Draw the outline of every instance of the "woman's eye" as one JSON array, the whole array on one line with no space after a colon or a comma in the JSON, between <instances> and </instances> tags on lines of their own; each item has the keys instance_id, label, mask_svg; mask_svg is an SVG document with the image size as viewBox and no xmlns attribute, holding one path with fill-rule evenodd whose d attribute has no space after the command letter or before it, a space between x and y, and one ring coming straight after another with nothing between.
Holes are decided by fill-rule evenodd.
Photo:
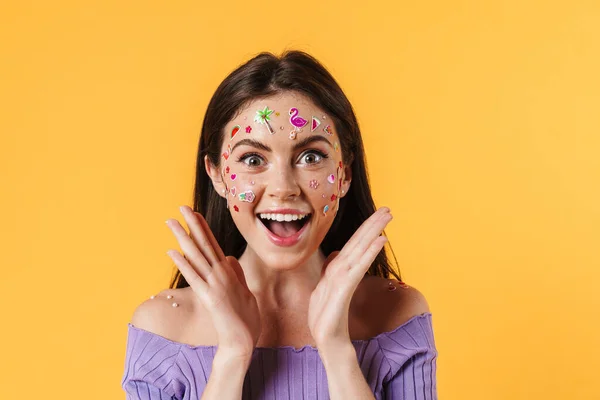
<instances>
[{"instance_id":1,"label":"woman's eye","mask_svg":"<svg viewBox=\"0 0 600 400\"><path fill-rule=\"evenodd\" d=\"M238 160L251 167L256 167L261 166L262 158L257 155L252 154L248 154L243 156Z\"/></svg>"},{"instance_id":2,"label":"woman's eye","mask_svg":"<svg viewBox=\"0 0 600 400\"><path fill-rule=\"evenodd\" d=\"M322 159L327 157L326 155L320 152L315 151L311 151L303 154L300 159L301 163L310 164L314 164L320 162Z\"/></svg>"}]
</instances>

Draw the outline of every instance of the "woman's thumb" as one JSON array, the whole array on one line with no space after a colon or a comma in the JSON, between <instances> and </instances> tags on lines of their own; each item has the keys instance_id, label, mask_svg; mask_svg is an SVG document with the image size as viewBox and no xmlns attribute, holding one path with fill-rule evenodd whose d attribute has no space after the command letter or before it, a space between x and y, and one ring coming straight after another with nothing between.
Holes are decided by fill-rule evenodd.
<instances>
[{"instance_id":1,"label":"woman's thumb","mask_svg":"<svg viewBox=\"0 0 600 400\"><path fill-rule=\"evenodd\" d=\"M324 263L321 272L321 277L324 275L328 266L333 260L340 252L341 251L333 251L333 252L329 254Z\"/></svg>"},{"instance_id":2,"label":"woman's thumb","mask_svg":"<svg viewBox=\"0 0 600 400\"><path fill-rule=\"evenodd\" d=\"M236 258L232 256L226 256L226 260L233 270L238 278L241 284L247 288L248 288L243 270L241 266Z\"/></svg>"}]
</instances>

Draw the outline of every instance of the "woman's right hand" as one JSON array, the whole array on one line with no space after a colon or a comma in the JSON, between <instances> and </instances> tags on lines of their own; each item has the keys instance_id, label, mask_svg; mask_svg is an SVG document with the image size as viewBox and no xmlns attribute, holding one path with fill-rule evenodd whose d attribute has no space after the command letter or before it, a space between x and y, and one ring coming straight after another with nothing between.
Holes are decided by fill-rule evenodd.
<instances>
[{"instance_id":1,"label":"woman's right hand","mask_svg":"<svg viewBox=\"0 0 600 400\"><path fill-rule=\"evenodd\" d=\"M172 249L167 252L176 264L182 274L209 313L218 337L218 352L229 357L241 358L249 362L261 332L260 314L257 301L247 285L243 271L237 259L230 256L226 258L203 216L187 206L182 206L181 211L190 231L190 236L177 220L171 219L165 221L176 237L183 251L184 256Z\"/></svg>"}]
</instances>

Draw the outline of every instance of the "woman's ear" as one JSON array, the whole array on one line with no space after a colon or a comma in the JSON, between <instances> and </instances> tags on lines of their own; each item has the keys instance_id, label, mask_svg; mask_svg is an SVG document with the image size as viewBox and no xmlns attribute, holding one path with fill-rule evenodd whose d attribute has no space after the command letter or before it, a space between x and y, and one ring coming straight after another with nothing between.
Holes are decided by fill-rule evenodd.
<instances>
[{"instance_id":1,"label":"woman's ear","mask_svg":"<svg viewBox=\"0 0 600 400\"><path fill-rule=\"evenodd\" d=\"M207 156L207 154L204 158L205 168L212 182L213 186L217 192L221 197L226 198L227 190L226 184L224 183L218 167L214 166Z\"/></svg>"},{"instance_id":2,"label":"woman's ear","mask_svg":"<svg viewBox=\"0 0 600 400\"><path fill-rule=\"evenodd\" d=\"M348 193L352 178L352 166L353 165L349 164L344 166L343 180L342 180L340 193L338 197L343 197Z\"/></svg>"}]
</instances>

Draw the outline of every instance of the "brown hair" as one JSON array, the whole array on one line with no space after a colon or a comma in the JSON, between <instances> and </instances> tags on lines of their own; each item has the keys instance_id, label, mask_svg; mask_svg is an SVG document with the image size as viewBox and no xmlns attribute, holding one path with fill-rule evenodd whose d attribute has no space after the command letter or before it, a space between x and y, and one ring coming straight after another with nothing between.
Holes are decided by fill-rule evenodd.
<instances>
[{"instance_id":1,"label":"brown hair","mask_svg":"<svg viewBox=\"0 0 600 400\"><path fill-rule=\"evenodd\" d=\"M286 51L279 57L267 52L260 53L236 69L226 77L213 94L204 117L197 155L193 209L203 215L224 253L238 258L242 255L247 243L236 227L226 206L226 201L215 190L205 168L204 159L206 154L213 165L219 166L225 125L246 105L254 100L285 92L294 91L306 96L331 117L339 137L344 165L352 165L352 182L347 194L339 200L339 209L331 227L320 246L325 256L342 248L362 223L376 210L368 181L364 150L359 126L352 106L333 76L313 56L301 51ZM389 278L390 273L401 282L400 273L391 268L386 253L382 248L366 274ZM169 288L181 288L190 286L177 268Z\"/></svg>"}]
</instances>

